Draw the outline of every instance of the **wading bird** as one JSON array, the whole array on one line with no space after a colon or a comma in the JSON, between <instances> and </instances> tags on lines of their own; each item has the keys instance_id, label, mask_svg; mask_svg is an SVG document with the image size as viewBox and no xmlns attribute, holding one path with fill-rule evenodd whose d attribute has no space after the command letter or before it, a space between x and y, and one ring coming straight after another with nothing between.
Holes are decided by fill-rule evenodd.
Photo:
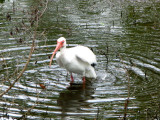
<instances>
[{"instance_id":1,"label":"wading bird","mask_svg":"<svg viewBox=\"0 0 160 120\"><path fill-rule=\"evenodd\" d=\"M66 39L64 37L60 37L57 41L57 45L51 57L50 62L50 67L52 62L52 61L55 54L56 54L56 60L59 65L59 66L64 68L68 71L70 72L71 78L71 80L72 84L74 80L72 74L73 73L79 74L84 76L83 77L82 79L84 84L85 82L85 77L92 78L96 78L96 75L94 67L95 67L96 63L97 63L95 54L87 47L83 46L78 46L70 48L66 48L67 42L66 44ZM61 51L57 53L57 54L55 53L59 50Z\"/></svg>"}]
</instances>

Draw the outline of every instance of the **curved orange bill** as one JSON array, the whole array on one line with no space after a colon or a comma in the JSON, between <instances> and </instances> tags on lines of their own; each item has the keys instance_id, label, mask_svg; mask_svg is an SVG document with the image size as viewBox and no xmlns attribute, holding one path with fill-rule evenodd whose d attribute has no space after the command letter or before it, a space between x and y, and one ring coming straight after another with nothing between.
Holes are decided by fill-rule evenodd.
<instances>
[{"instance_id":1,"label":"curved orange bill","mask_svg":"<svg viewBox=\"0 0 160 120\"><path fill-rule=\"evenodd\" d=\"M51 66L51 65L54 55L57 53L55 52L54 51L51 57L49 66Z\"/></svg>"},{"instance_id":2,"label":"curved orange bill","mask_svg":"<svg viewBox=\"0 0 160 120\"><path fill-rule=\"evenodd\" d=\"M62 46L61 42L58 42L56 47L51 57L49 66L51 66L52 61L54 57L54 56L56 53Z\"/></svg>"}]
</instances>

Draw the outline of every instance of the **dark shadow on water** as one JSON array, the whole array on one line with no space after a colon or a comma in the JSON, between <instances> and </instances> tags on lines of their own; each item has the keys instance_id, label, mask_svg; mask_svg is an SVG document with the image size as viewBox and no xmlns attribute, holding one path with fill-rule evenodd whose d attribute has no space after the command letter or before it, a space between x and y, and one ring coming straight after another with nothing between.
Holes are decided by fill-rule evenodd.
<instances>
[{"instance_id":1,"label":"dark shadow on water","mask_svg":"<svg viewBox=\"0 0 160 120\"><path fill-rule=\"evenodd\" d=\"M85 102L85 101L89 99L93 99L93 96L92 95L94 94L96 86L95 84L97 80L95 79L86 79L86 83L84 88L83 83L77 83L75 82L70 84L70 86L66 89L60 93L58 100L57 98L57 103L61 108L62 115L61 113L62 118L65 118L65 116L70 115L76 115L71 113L82 113L82 116L85 111L84 111L80 108L84 108L89 107L89 103Z\"/></svg>"}]
</instances>

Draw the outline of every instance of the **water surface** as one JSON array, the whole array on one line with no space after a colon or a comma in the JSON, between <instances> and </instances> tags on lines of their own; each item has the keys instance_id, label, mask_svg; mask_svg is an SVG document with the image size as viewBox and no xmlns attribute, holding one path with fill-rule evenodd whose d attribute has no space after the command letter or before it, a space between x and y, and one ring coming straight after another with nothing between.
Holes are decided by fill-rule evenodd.
<instances>
[{"instance_id":1,"label":"water surface","mask_svg":"<svg viewBox=\"0 0 160 120\"><path fill-rule=\"evenodd\" d=\"M160 37L159 14L160 10L158 1L115 1L117 0L109 1L104 0L98 1L71 0L67 1L63 0L55 1L53 0L48 2L48 7L44 15L40 20L37 32L36 46L30 62L24 74L11 90L0 99L0 117L6 119L22 118L35 119L49 118L56 119L75 119L80 120L85 119L121 119L124 117L126 100L129 96L129 103L127 107L126 117L132 119L160 119L159 105L160 73ZM5 91L9 86L10 82L13 82L18 74L24 66L30 51L34 27L32 24L33 17L32 16L37 5L40 4L38 0L33 2L28 0L10 1L5 0L0 3L0 77L0 92ZM50 56L56 45L56 40L63 35L67 39L68 47L72 47L80 44L88 47L92 49L96 55L98 63L96 67L97 79L87 79L85 89L82 85L82 76L74 74L75 83L70 85L70 78L67 74L67 71L59 67L54 58L52 68L49 67ZM39 10L44 9L44 3L41 3ZM45 90L40 87L42 83L46 88ZM24 25L32 27L30 29ZM27 112L30 108L31 110Z\"/></svg>"}]
</instances>

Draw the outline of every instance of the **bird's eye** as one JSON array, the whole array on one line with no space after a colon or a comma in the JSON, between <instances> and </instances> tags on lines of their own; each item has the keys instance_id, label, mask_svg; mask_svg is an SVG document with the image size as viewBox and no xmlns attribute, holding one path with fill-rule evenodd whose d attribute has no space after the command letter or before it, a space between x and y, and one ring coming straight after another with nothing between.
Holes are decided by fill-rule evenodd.
<instances>
[{"instance_id":1,"label":"bird's eye","mask_svg":"<svg viewBox=\"0 0 160 120\"><path fill-rule=\"evenodd\" d=\"M64 41L61 42L64 43Z\"/></svg>"}]
</instances>

